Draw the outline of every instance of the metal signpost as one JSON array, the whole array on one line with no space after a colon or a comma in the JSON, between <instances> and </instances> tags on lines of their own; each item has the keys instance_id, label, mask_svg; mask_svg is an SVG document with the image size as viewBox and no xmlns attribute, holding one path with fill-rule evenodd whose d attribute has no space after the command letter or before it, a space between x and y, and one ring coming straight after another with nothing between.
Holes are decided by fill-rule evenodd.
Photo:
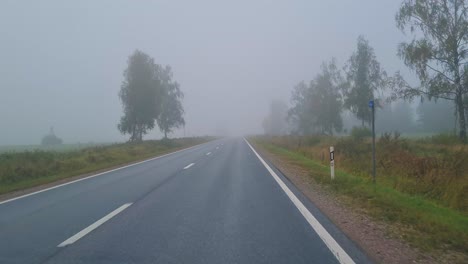
<instances>
[{"instance_id":1,"label":"metal signpost","mask_svg":"<svg viewBox=\"0 0 468 264\"><path fill-rule=\"evenodd\" d=\"M373 182L375 185L376 179L376 173L375 154L375 105L374 100L370 100L369 102L369 106L372 110L372 160L373 164L372 171Z\"/></svg>"},{"instance_id":2,"label":"metal signpost","mask_svg":"<svg viewBox=\"0 0 468 264\"><path fill-rule=\"evenodd\" d=\"M330 148L330 158L331 174L331 179L333 180L335 176L334 169L334 148L332 145Z\"/></svg>"}]
</instances>

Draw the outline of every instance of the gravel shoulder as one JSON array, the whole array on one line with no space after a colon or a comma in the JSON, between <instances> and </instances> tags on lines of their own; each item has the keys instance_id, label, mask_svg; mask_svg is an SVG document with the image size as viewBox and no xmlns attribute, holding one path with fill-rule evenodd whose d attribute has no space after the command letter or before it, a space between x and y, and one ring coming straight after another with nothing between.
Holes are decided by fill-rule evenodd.
<instances>
[{"instance_id":1,"label":"gravel shoulder","mask_svg":"<svg viewBox=\"0 0 468 264\"><path fill-rule=\"evenodd\" d=\"M351 239L357 243L371 259L377 263L453 263L452 261L441 256L442 259L435 259L430 255L420 252L409 245L402 240L395 236L395 228L384 222L378 221L367 216L364 212L353 206L347 201L346 197L340 197L333 194L324 186L317 184L313 178L309 176L309 171L275 154L269 152L255 144L256 149L282 172L294 184L336 225Z\"/></svg>"}]
</instances>

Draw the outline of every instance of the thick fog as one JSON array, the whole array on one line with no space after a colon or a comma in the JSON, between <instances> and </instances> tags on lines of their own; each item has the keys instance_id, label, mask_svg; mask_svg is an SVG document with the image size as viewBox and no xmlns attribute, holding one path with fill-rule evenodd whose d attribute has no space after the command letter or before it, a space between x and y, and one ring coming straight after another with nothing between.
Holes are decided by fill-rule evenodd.
<instances>
[{"instance_id":1,"label":"thick fog","mask_svg":"<svg viewBox=\"0 0 468 264\"><path fill-rule=\"evenodd\" d=\"M396 0L274 1L110 1L12 1L0 1L0 115L1 131L0 144L38 144L51 126L65 143L84 142L110 142L127 140L116 128L122 113L122 107L118 96L128 56L137 48L153 57L158 64L171 65L175 80L179 82L185 95L183 102L186 122L185 134L189 136L226 134L231 135L263 133L262 123L272 101L281 100L288 103L293 86L302 80L308 81L319 71L321 62L335 57L339 65L343 64L355 49L357 36L363 35L369 40L383 68L390 72L406 69L396 55L398 43L407 38L396 28L394 17L401 2ZM161 133L155 129L144 138L161 138ZM179 129L173 136L184 136L184 129Z\"/></svg>"}]
</instances>

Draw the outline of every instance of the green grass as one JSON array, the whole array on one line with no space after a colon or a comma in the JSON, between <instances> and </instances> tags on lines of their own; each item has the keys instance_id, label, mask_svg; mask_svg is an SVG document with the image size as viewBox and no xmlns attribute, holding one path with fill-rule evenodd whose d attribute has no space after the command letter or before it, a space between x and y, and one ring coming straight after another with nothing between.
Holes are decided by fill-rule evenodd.
<instances>
[{"instance_id":1,"label":"green grass","mask_svg":"<svg viewBox=\"0 0 468 264\"><path fill-rule=\"evenodd\" d=\"M336 169L336 175L335 180L331 181L329 167L300 153L277 146L262 140L254 139L256 145L293 163L301 166L309 170L311 175L318 183L328 187L336 194L344 198L349 204L357 209L363 209L368 214L373 217L390 223L398 229L398 233L407 241L423 250L444 249L449 249L468 254L468 219L467 215L459 211L439 205L420 196L406 194L382 184L373 184L369 178L358 176Z\"/></svg>"},{"instance_id":2,"label":"green grass","mask_svg":"<svg viewBox=\"0 0 468 264\"><path fill-rule=\"evenodd\" d=\"M128 143L89 147L81 149L77 149L66 151L39 150L18 152L6 152L0 154L0 194L2 194L56 181L62 179L93 172L124 164L149 158L205 142L212 138L184 138L170 140L146 141L139 143Z\"/></svg>"},{"instance_id":3,"label":"green grass","mask_svg":"<svg viewBox=\"0 0 468 264\"><path fill-rule=\"evenodd\" d=\"M36 151L54 151L65 152L87 148L97 146L103 146L110 145L113 143L78 143L74 144L64 144L48 146L40 145L0 145L0 153L11 152L15 152Z\"/></svg>"},{"instance_id":4,"label":"green grass","mask_svg":"<svg viewBox=\"0 0 468 264\"><path fill-rule=\"evenodd\" d=\"M431 138L423 140L402 138L397 134L382 134L376 142L376 166L379 180L379 184L410 195L418 195L439 204L468 214L468 147L463 143L440 144L437 139L435 143ZM303 154L304 156L313 160L320 161L324 165L328 165L328 152L329 146L335 146L335 157L338 167L348 173L368 179L371 173L372 161L371 155L372 151L371 140L349 137L311 136L284 136L280 137L255 137L258 139L285 149Z\"/></svg>"}]
</instances>

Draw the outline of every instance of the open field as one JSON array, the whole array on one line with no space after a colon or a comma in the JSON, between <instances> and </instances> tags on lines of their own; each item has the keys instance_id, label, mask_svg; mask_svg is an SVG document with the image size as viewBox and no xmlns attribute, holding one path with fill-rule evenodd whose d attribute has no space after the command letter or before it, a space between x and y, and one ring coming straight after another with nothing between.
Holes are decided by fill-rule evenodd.
<instances>
[{"instance_id":1,"label":"open field","mask_svg":"<svg viewBox=\"0 0 468 264\"><path fill-rule=\"evenodd\" d=\"M56 151L61 152L77 150L97 146L104 146L114 144L112 143L77 143L75 144L64 144L48 146L38 145L0 145L0 153L11 152L38 151Z\"/></svg>"},{"instance_id":2,"label":"open field","mask_svg":"<svg viewBox=\"0 0 468 264\"><path fill-rule=\"evenodd\" d=\"M444 145L432 142L437 138L412 140L386 135L377 142L377 184L372 184L371 173L371 144L365 139L360 140L347 137L338 138L317 136L309 137L257 137L251 138L258 147L275 154L287 161L307 169L316 182L334 193L351 206L375 218L392 224L396 230L393 235L400 237L417 247L425 251L442 250L449 250L461 255L466 261L468 254L468 153L463 144ZM335 146L336 178L331 182L329 164L328 149L331 145Z\"/></svg>"},{"instance_id":3,"label":"open field","mask_svg":"<svg viewBox=\"0 0 468 264\"><path fill-rule=\"evenodd\" d=\"M205 138L187 138L168 140L160 140L146 141L139 143L126 143L77 148L49 150L18 151L19 150L0 153L0 194L24 189L70 177L88 173L148 158L209 141L212 138L204 137Z\"/></svg>"}]
</instances>

